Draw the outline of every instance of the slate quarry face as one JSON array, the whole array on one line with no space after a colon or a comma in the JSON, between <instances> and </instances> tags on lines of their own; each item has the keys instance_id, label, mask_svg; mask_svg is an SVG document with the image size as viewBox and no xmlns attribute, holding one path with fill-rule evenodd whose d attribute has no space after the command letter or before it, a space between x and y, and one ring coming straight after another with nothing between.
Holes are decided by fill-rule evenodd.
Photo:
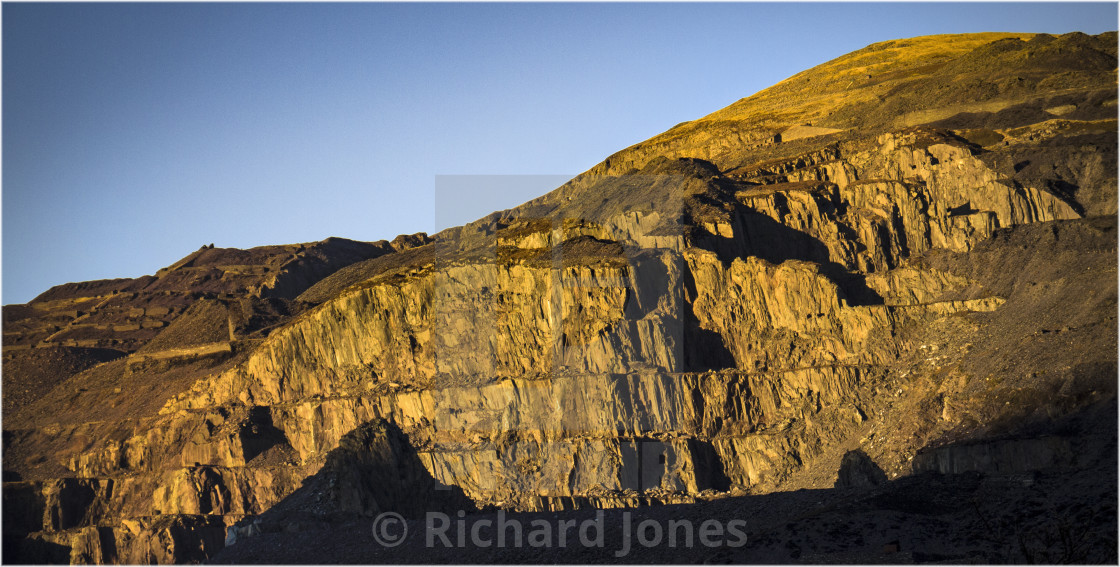
<instances>
[{"instance_id":1,"label":"slate quarry face","mask_svg":"<svg viewBox=\"0 0 1120 567\"><path fill-rule=\"evenodd\" d=\"M916 38L876 44L811 69L728 107L619 152L549 194L459 228L368 244L343 240L242 250L204 248L150 277L58 285L26 305L4 306L4 550L14 560L113 563L184 562L211 558L258 515L296 514L306 526L337 515L369 515L390 509L414 518L428 510L497 508L530 512L685 503L703 507L723 498L834 486L845 462L844 487L874 486L919 472L1017 474L1038 470L1087 470L1115 460L1115 428L1115 416L1097 412L1116 396L1116 33L1095 36L986 34Z\"/></svg>"}]
</instances>

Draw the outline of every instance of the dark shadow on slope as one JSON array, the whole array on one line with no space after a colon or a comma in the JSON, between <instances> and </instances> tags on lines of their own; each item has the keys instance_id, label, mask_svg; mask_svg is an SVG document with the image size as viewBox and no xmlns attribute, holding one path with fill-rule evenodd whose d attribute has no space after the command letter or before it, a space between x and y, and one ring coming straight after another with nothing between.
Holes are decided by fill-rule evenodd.
<instances>
[{"instance_id":1,"label":"dark shadow on slope","mask_svg":"<svg viewBox=\"0 0 1120 567\"><path fill-rule=\"evenodd\" d=\"M849 271L839 264L831 262L820 265L820 271L840 288L842 298L846 299L850 306L859 306L880 305L884 304L884 298L876 291L870 288L866 282L866 275Z\"/></svg>"},{"instance_id":2,"label":"dark shadow on slope","mask_svg":"<svg viewBox=\"0 0 1120 567\"><path fill-rule=\"evenodd\" d=\"M1043 110L1048 107L1075 106L1075 110L1061 115L1060 119L1075 120L1100 120L1116 118L1116 107L1107 103L1110 99L1115 100L1115 91L1103 89L1057 96L1051 96L1013 105L995 112L964 112L927 124L932 127L956 130L967 129L1004 129L1024 126L1054 119L1059 117Z\"/></svg>"},{"instance_id":3,"label":"dark shadow on slope","mask_svg":"<svg viewBox=\"0 0 1120 567\"><path fill-rule=\"evenodd\" d=\"M40 539L11 534L3 534L3 563L8 564L16 563L21 564L60 564L65 565L70 563L71 547Z\"/></svg>"},{"instance_id":4,"label":"dark shadow on slope","mask_svg":"<svg viewBox=\"0 0 1120 567\"><path fill-rule=\"evenodd\" d=\"M684 330L684 372L695 372L728 368L734 368L736 364L733 355L724 343L721 335L715 331L701 328L695 316L687 311Z\"/></svg>"},{"instance_id":5,"label":"dark shadow on slope","mask_svg":"<svg viewBox=\"0 0 1120 567\"><path fill-rule=\"evenodd\" d=\"M722 492L730 490L731 482L726 474L723 464L711 442L692 438L688 442L697 481L697 489L702 491L710 489Z\"/></svg>"},{"instance_id":6,"label":"dark shadow on slope","mask_svg":"<svg viewBox=\"0 0 1120 567\"><path fill-rule=\"evenodd\" d=\"M250 408L248 421L239 429L238 434L244 453L244 458L246 462L250 461L274 446L290 444L285 434L273 425L270 408L263 406L255 406Z\"/></svg>"},{"instance_id":7,"label":"dark shadow on slope","mask_svg":"<svg viewBox=\"0 0 1120 567\"><path fill-rule=\"evenodd\" d=\"M405 434L394 424L383 419L377 419L366 423L343 436L338 447L329 452L325 463L318 473L305 479L299 489L259 516L243 520L235 526L238 539L271 532L297 532L325 528L336 521L367 519L386 512L394 512L406 518L422 518L428 512L454 513L459 510L473 512L477 509L460 487L443 485L431 476Z\"/></svg>"},{"instance_id":8,"label":"dark shadow on slope","mask_svg":"<svg viewBox=\"0 0 1120 567\"><path fill-rule=\"evenodd\" d=\"M991 433L981 437L949 434L946 438L935 440L917 452L911 464L915 472L963 473L968 472L1012 474L1048 468L1102 468L1116 470L1118 453L1116 436L1117 408L1115 395L1078 396L1079 400L1062 403L1060 394L1050 394L1054 402L1036 401L1039 411L1027 416L1008 415L994 420L985 427ZM1116 365L1105 365L1098 369L1102 379L1115 379ZM1100 384L1101 390L1114 389L1114 385ZM1076 404L1076 408L1066 407L1067 403Z\"/></svg>"},{"instance_id":9,"label":"dark shadow on slope","mask_svg":"<svg viewBox=\"0 0 1120 567\"><path fill-rule=\"evenodd\" d=\"M836 488L869 488L883 484L887 482L887 477L884 471L861 449L856 449L848 452L843 456L835 485Z\"/></svg>"},{"instance_id":10,"label":"dark shadow on slope","mask_svg":"<svg viewBox=\"0 0 1120 567\"><path fill-rule=\"evenodd\" d=\"M743 237L743 253L761 258L777 265L787 260L799 260L824 264L830 261L829 251L823 242L803 232L791 228L766 215L750 210L737 211L746 231Z\"/></svg>"},{"instance_id":11,"label":"dark shadow on slope","mask_svg":"<svg viewBox=\"0 0 1120 567\"><path fill-rule=\"evenodd\" d=\"M3 485L3 558L5 563L69 563L69 548L61 549L53 549L44 542L27 540L27 534L43 530L46 508L45 500L35 483L13 482L5 481Z\"/></svg>"},{"instance_id":12,"label":"dark shadow on slope","mask_svg":"<svg viewBox=\"0 0 1120 567\"><path fill-rule=\"evenodd\" d=\"M754 256L775 264L793 260L815 263L819 265L821 273L834 282L850 305L878 305L883 303L883 297L866 285L866 276L849 270L842 265L830 260L829 250L824 243L808 234L789 227L767 216L744 207L737 207L736 212L744 229L744 234L739 237L721 237L702 230L693 230L691 237L693 245L716 253L724 265L730 265L735 259Z\"/></svg>"},{"instance_id":13,"label":"dark shadow on slope","mask_svg":"<svg viewBox=\"0 0 1120 567\"><path fill-rule=\"evenodd\" d=\"M718 332L700 327L698 319L690 306L683 309L683 343L682 347L683 371L692 372L736 367L736 363L733 355L724 342L723 338ZM685 297L693 298L697 296L696 284L691 270L683 270L684 286Z\"/></svg>"},{"instance_id":14,"label":"dark shadow on slope","mask_svg":"<svg viewBox=\"0 0 1120 567\"><path fill-rule=\"evenodd\" d=\"M228 548L211 561L217 563L269 562L288 563L466 563L473 564L612 563L643 564L731 563L770 564L822 563L887 564L910 563L1116 563L1117 555L1115 403L1115 398L1048 427L1049 433L1065 432L1072 445L1099 453L1099 458L1078 463L1035 464L1025 469L1008 469L995 460L985 468L954 473L921 472L865 485L726 497L697 503L599 511L594 509L526 513L483 511L466 514L461 520L463 533L492 536L499 522L519 522L521 545L512 545L513 529L507 532L507 545L497 545L493 537L480 546L469 536L458 546L454 526L447 532L453 545L431 544L424 521L409 521L407 538L398 546L382 546L372 539L369 520L339 522L309 533L265 533ZM735 520L746 537L744 545L704 545L696 538L705 521L727 526ZM524 542L535 521L557 526L562 520L574 526L564 546L558 544L554 533L550 545L532 546ZM643 524L658 524L663 531L658 544L642 545L635 530ZM602 539L581 542L576 525L597 522L601 517ZM669 544L668 532L675 529L676 545ZM997 442L977 439L968 444ZM865 464L879 470L868 457ZM690 525L693 544L687 544Z\"/></svg>"}]
</instances>

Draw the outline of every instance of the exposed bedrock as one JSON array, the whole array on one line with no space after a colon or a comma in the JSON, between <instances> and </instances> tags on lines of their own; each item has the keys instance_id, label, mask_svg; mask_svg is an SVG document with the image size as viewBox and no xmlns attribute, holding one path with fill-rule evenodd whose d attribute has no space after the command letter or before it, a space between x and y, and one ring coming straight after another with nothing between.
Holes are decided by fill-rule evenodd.
<instances>
[{"instance_id":1,"label":"exposed bedrock","mask_svg":"<svg viewBox=\"0 0 1120 567\"><path fill-rule=\"evenodd\" d=\"M25 561L128 563L200 561L258 531L312 525L330 516L496 507L526 511L698 502L722 497L834 485L843 462L851 487L917 472L1015 471L1078 466L1076 432L1048 426L1116 396L1116 218L1116 172L1100 156L1115 156L1115 54L1115 37L1056 39L1112 61L1072 71L1065 91L1030 74L1038 96L1027 97L1014 82L972 107L964 94L938 91L940 107L900 106L900 122L873 114L862 82L831 114L808 85L794 98L788 81L718 113L626 150L546 196L430 238L421 234L373 244L336 241L242 252L206 247L153 277L60 286L26 306L5 307L4 546ZM1000 38L967 37L938 51L931 67L876 68L873 74L894 86L974 72L974 52ZM45 357L35 345L73 349L55 365L68 373L51 381L14 377L27 399L9 416L7 373ZM847 81L863 80L843 57L820 68Z\"/></svg>"}]
</instances>

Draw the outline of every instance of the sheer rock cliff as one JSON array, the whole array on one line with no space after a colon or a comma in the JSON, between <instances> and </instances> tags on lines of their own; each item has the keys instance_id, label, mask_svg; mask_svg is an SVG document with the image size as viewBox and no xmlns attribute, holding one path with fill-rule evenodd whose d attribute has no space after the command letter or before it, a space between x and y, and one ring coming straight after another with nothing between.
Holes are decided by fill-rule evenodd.
<instances>
[{"instance_id":1,"label":"sheer rock cliff","mask_svg":"<svg viewBox=\"0 0 1120 567\"><path fill-rule=\"evenodd\" d=\"M334 514L417 513L441 507L543 511L708 502L719 498L832 486L845 453L858 450L893 479L920 471L1011 470L1077 465L1078 432L1054 433L1045 425L1116 398L1116 33L1095 36L988 34L925 37L877 44L806 71L717 112L620 152L546 196L444 233L367 244L341 240L239 251L206 247L150 277L58 286L26 305L4 306L4 555L27 561L129 563L201 561L255 533L253 519L272 509L300 509L312 524Z\"/></svg>"}]
</instances>

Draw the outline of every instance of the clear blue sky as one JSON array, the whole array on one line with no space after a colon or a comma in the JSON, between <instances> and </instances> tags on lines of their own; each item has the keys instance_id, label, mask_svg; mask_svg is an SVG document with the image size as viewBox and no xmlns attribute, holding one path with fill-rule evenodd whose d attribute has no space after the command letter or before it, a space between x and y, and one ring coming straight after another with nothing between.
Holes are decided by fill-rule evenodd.
<instances>
[{"instance_id":1,"label":"clear blue sky","mask_svg":"<svg viewBox=\"0 0 1120 567\"><path fill-rule=\"evenodd\" d=\"M614 151L716 110L809 67L877 41L928 34L990 31L1099 33L1117 28L1116 3L690 4L51 4L3 3L2 303L25 302L54 284L152 273L205 244L240 247L322 240L330 235L369 241L417 231L431 232L518 204L553 188L557 180L586 170ZM521 175L519 183L442 205L436 227L436 175Z\"/></svg>"}]
</instances>

